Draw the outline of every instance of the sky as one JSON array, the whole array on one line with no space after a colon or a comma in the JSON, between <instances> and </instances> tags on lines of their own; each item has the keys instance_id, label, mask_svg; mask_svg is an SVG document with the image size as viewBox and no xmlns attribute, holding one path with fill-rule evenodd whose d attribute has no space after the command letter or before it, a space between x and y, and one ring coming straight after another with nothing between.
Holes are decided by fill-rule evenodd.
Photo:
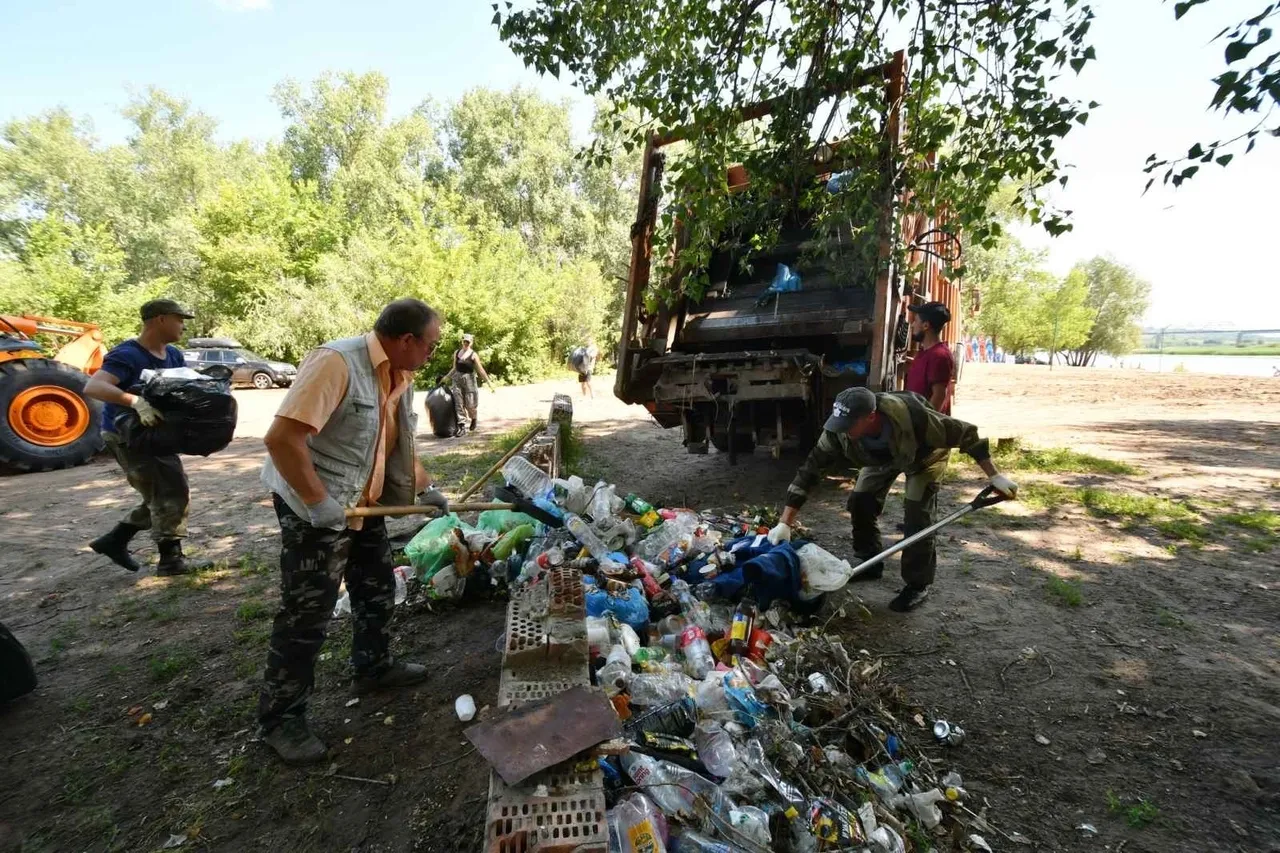
<instances>
[{"instance_id":1,"label":"sky","mask_svg":"<svg viewBox=\"0 0 1280 853\"><path fill-rule=\"evenodd\" d=\"M270 93L286 77L306 82L327 71L381 71L390 81L390 112L403 115L426 98L447 102L473 87L532 86L547 97L573 101L575 129L584 132L592 106L566 82L537 77L498 40L488 0L176 0L103 3L96 0L0 0L0 122L61 106L90 119L102 142L119 142L128 130L119 112L131 95L153 84L184 98L219 122L219 138L265 141L279 136L284 126ZM1262 0L1214 0L1174 23L1171 3L1158 0L1096 0L1097 19L1091 34L1099 59L1064 83L1063 94L1100 102L1086 126L1071 133L1060 148L1063 161L1072 165L1068 186L1053 197L1058 206L1073 210L1073 232L1053 239L1036 229L1021 229L1019 237L1048 253L1048 265L1058 275L1094 255L1109 255L1134 269L1153 286L1147 325L1190 327L1230 324L1243 328L1280 328L1280 271L1265 248L1275 231L1274 201L1280 197L1280 140L1267 140L1225 170L1210 164L1180 190L1153 187L1144 197L1142 165L1150 153L1175 154L1239 127L1204 109L1215 91L1211 79L1221 68L1222 46L1208 41L1219 28L1258 11Z\"/></svg>"}]
</instances>

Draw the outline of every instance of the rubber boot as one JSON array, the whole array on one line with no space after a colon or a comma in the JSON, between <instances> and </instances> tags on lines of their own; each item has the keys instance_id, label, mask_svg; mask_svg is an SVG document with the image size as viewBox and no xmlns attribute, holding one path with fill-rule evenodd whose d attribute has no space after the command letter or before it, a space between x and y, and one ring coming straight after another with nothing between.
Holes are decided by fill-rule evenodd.
<instances>
[{"instance_id":1,"label":"rubber boot","mask_svg":"<svg viewBox=\"0 0 1280 853\"><path fill-rule=\"evenodd\" d=\"M90 543L91 549L95 552L110 558L113 562L131 572L137 572L141 566L133 559L128 550L128 545L131 540L142 528L121 521L111 531L97 538Z\"/></svg>"},{"instance_id":2,"label":"rubber boot","mask_svg":"<svg viewBox=\"0 0 1280 853\"><path fill-rule=\"evenodd\" d=\"M211 561L187 561L183 554L181 540L177 539L159 541L160 556L157 571L157 576L178 576L209 569L213 566Z\"/></svg>"},{"instance_id":3,"label":"rubber boot","mask_svg":"<svg viewBox=\"0 0 1280 853\"><path fill-rule=\"evenodd\" d=\"M311 731L303 717L290 717L271 730L262 733L261 739L268 746L273 749L285 764L292 766L302 766L323 761L327 756L327 750L323 742Z\"/></svg>"}]
</instances>

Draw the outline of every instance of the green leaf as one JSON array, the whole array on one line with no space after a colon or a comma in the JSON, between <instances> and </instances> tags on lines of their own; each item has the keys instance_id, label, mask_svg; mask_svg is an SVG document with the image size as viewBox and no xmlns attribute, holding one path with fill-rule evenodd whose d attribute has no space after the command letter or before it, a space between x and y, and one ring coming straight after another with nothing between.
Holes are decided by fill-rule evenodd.
<instances>
[{"instance_id":1,"label":"green leaf","mask_svg":"<svg viewBox=\"0 0 1280 853\"><path fill-rule=\"evenodd\" d=\"M1194 159L1201 157L1204 152L1202 145L1199 143L1195 143L1188 151L1187 158Z\"/></svg>"},{"instance_id":2,"label":"green leaf","mask_svg":"<svg viewBox=\"0 0 1280 853\"><path fill-rule=\"evenodd\" d=\"M1231 152L1223 155L1216 158L1216 162L1221 166L1225 167L1230 163L1234 156Z\"/></svg>"}]
</instances>

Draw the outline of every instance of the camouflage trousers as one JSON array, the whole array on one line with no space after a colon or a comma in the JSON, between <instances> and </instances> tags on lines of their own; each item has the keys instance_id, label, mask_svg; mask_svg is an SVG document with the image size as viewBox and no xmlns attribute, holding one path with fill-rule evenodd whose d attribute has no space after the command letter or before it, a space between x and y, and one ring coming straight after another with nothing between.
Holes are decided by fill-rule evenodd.
<instances>
[{"instance_id":1,"label":"camouflage trousers","mask_svg":"<svg viewBox=\"0 0 1280 853\"><path fill-rule=\"evenodd\" d=\"M156 542L185 538L189 503L189 485L180 457L176 455L154 456L130 450L118 434L103 432L104 442L125 474L129 484L142 498L141 503L129 512L123 522L139 529L149 530Z\"/></svg>"},{"instance_id":2,"label":"camouflage trousers","mask_svg":"<svg viewBox=\"0 0 1280 853\"><path fill-rule=\"evenodd\" d=\"M264 685L259 700L259 721L265 731L272 729L289 716L302 716L314 687L315 663L322 647L337 598L340 580L345 580L351 606L353 636L351 662L357 676L378 675L391 664L389 623L394 607L395 586L391 550L384 518L365 518L362 529L339 531L314 527L291 510L279 496L272 495L282 534L281 569L282 606L275 618L268 651Z\"/></svg>"},{"instance_id":3,"label":"camouflage trousers","mask_svg":"<svg viewBox=\"0 0 1280 853\"><path fill-rule=\"evenodd\" d=\"M878 524L890 488L903 471L890 465L861 468L847 507L851 514L854 551L860 562L884 550ZM927 459L921 468L906 474L903 528L905 538L933 524L940 481L947 467L949 453L939 453ZM901 574L905 583L920 588L929 586L935 578L937 560L934 537L930 536L902 551Z\"/></svg>"}]
</instances>

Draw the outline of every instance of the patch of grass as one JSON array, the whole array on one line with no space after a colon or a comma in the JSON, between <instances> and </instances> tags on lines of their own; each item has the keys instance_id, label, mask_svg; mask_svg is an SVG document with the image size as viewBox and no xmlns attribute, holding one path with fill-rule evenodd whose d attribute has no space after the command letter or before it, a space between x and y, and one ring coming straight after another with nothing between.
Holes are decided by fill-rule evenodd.
<instances>
[{"instance_id":1,"label":"patch of grass","mask_svg":"<svg viewBox=\"0 0 1280 853\"><path fill-rule=\"evenodd\" d=\"M265 648L271 632L271 625L257 624L235 630L232 637L238 645L248 648Z\"/></svg>"},{"instance_id":2,"label":"patch of grass","mask_svg":"<svg viewBox=\"0 0 1280 853\"><path fill-rule=\"evenodd\" d=\"M1108 789L1105 794L1108 811L1113 814L1123 815L1130 826L1136 828L1142 828L1156 821L1160 814L1159 808L1143 797L1135 801L1128 801L1116 795L1112 790Z\"/></svg>"},{"instance_id":3,"label":"patch of grass","mask_svg":"<svg viewBox=\"0 0 1280 853\"><path fill-rule=\"evenodd\" d=\"M56 658L66 651L70 645L80 638L82 633L81 627L77 621L73 619L65 622L58 626L49 642L50 655Z\"/></svg>"},{"instance_id":4,"label":"patch of grass","mask_svg":"<svg viewBox=\"0 0 1280 853\"><path fill-rule=\"evenodd\" d=\"M1019 487L1018 499L1021 503L1029 508L1039 510L1051 510L1067 504L1077 502L1078 496L1076 490L1056 484L1049 483L1031 482Z\"/></svg>"},{"instance_id":5,"label":"patch of grass","mask_svg":"<svg viewBox=\"0 0 1280 853\"><path fill-rule=\"evenodd\" d=\"M1170 628L1188 628L1190 627L1184 619L1176 613L1167 609L1163 608L1158 612L1157 618L1157 622L1161 627Z\"/></svg>"},{"instance_id":6,"label":"patch of grass","mask_svg":"<svg viewBox=\"0 0 1280 853\"><path fill-rule=\"evenodd\" d=\"M1083 601L1083 596L1080 585L1076 582L1055 576L1051 576L1046 583L1046 590L1051 598L1064 605L1077 608Z\"/></svg>"},{"instance_id":7,"label":"patch of grass","mask_svg":"<svg viewBox=\"0 0 1280 853\"><path fill-rule=\"evenodd\" d=\"M166 624L178 620L182 614L179 607L175 602L162 602L151 606L147 610L147 618L160 624Z\"/></svg>"},{"instance_id":8,"label":"patch of grass","mask_svg":"<svg viewBox=\"0 0 1280 853\"><path fill-rule=\"evenodd\" d=\"M1092 515L1120 519L1130 526L1147 522L1163 535L1195 544L1201 543L1208 537L1209 525L1205 518L1184 504L1165 498L1134 494L1090 487L1078 489L1078 500Z\"/></svg>"},{"instance_id":9,"label":"patch of grass","mask_svg":"<svg viewBox=\"0 0 1280 853\"><path fill-rule=\"evenodd\" d=\"M1065 447L1043 448L1025 446L1016 439L995 451L994 458L1000 470L1013 471L1031 471L1047 473L1081 473L1115 475L1130 475L1139 473L1139 469L1129 464L1083 453Z\"/></svg>"},{"instance_id":10,"label":"patch of grass","mask_svg":"<svg viewBox=\"0 0 1280 853\"><path fill-rule=\"evenodd\" d=\"M93 708L93 702L88 696L80 696L69 703L66 707L68 712L78 716L84 716L92 712Z\"/></svg>"},{"instance_id":11,"label":"patch of grass","mask_svg":"<svg viewBox=\"0 0 1280 853\"><path fill-rule=\"evenodd\" d=\"M1226 524L1252 531L1268 534L1280 534L1280 513L1272 511L1259 509L1223 514L1218 520Z\"/></svg>"},{"instance_id":12,"label":"patch of grass","mask_svg":"<svg viewBox=\"0 0 1280 853\"><path fill-rule=\"evenodd\" d=\"M275 566L251 554L243 556L240 560L237 571L241 577L265 576L273 573Z\"/></svg>"},{"instance_id":13,"label":"patch of grass","mask_svg":"<svg viewBox=\"0 0 1280 853\"><path fill-rule=\"evenodd\" d=\"M149 673L153 681L160 683L166 683L190 669L196 664L198 659L194 652L187 650L174 650L151 657L148 662Z\"/></svg>"},{"instance_id":14,"label":"patch of grass","mask_svg":"<svg viewBox=\"0 0 1280 853\"><path fill-rule=\"evenodd\" d=\"M1072 553L1068 555L1068 559L1073 562L1082 562L1084 559L1083 551L1081 546L1077 545Z\"/></svg>"},{"instance_id":15,"label":"patch of grass","mask_svg":"<svg viewBox=\"0 0 1280 853\"><path fill-rule=\"evenodd\" d=\"M112 664L108 669L108 676L117 677L127 674L129 668L123 664Z\"/></svg>"},{"instance_id":16,"label":"patch of grass","mask_svg":"<svg viewBox=\"0 0 1280 853\"><path fill-rule=\"evenodd\" d=\"M239 621L247 623L261 620L272 615L270 606L264 601L255 599L251 599L240 604L236 611L236 616Z\"/></svg>"},{"instance_id":17,"label":"patch of grass","mask_svg":"<svg viewBox=\"0 0 1280 853\"><path fill-rule=\"evenodd\" d=\"M1245 549L1252 553L1266 553L1272 550L1280 539L1280 537L1268 536L1247 537L1243 543Z\"/></svg>"}]
</instances>

